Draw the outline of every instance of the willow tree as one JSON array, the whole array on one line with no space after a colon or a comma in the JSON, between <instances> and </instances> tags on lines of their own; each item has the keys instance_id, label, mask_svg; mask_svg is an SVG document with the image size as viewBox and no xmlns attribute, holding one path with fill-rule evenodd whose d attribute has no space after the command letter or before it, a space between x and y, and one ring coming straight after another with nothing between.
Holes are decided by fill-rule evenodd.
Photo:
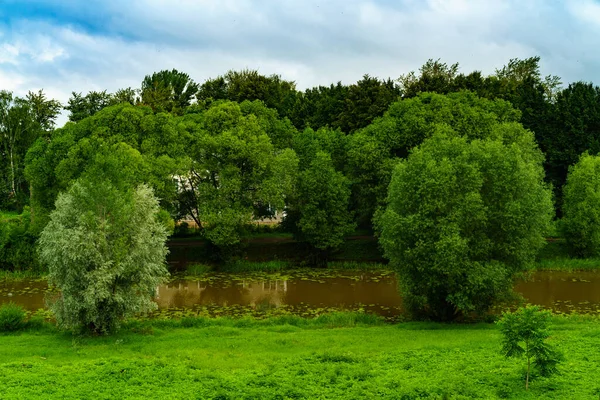
<instances>
[{"instance_id":1,"label":"willow tree","mask_svg":"<svg viewBox=\"0 0 600 400\"><path fill-rule=\"evenodd\" d=\"M162 283L167 275L165 258L168 251L166 247L167 231L158 218L159 208L158 201L149 187L142 185L133 190L118 189L108 181L82 177L76 181L66 193L61 193L58 197L55 210L50 214L50 221L42 232L38 243L40 261L48 266L50 283L59 289L59 296L52 300L52 309L60 326L67 329L86 330L95 333L109 333L117 329L121 320L138 313L150 311L156 308L156 303L152 300L158 285Z\"/></svg>"}]
</instances>

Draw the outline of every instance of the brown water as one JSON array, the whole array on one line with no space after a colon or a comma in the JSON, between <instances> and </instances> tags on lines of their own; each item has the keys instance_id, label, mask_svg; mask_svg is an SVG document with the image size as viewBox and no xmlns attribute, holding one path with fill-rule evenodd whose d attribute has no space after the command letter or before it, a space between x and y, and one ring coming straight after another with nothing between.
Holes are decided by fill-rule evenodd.
<instances>
[{"instance_id":1,"label":"brown water","mask_svg":"<svg viewBox=\"0 0 600 400\"><path fill-rule=\"evenodd\" d=\"M305 315L313 315L332 310L354 310L361 309L389 317L400 314L402 302L397 287L395 275L390 272L358 272L323 270L303 270L283 273L223 274L213 273L194 280L176 280L157 289L157 301L160 314L257 315L281 312ZM519 283L515 290L522 294L528 302L561 312L580 312L600 314L600 272L537 272L528 281ZM0 282L0 304L12 301L32 311L45 307L44 295L49 291L46 282L29 280L14 282Z\"/></svg>"}]
</instances>

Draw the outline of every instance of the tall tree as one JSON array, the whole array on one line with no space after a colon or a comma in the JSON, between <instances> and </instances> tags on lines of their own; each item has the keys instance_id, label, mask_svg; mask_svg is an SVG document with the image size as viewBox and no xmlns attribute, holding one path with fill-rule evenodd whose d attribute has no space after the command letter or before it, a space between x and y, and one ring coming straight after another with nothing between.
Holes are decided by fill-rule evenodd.
<instances>
[{"instance_id":1,"label":"tall tree","mask_svg":"<svg viewBox=\"0 0 600 400\"><path fill-rule=\"evenodd\" d=\"M348 87L347 95L345 99L344 108L337 121L332 127L336 128L339 127L344 133L351 134L357 130L367 126L377 117L382 116L387 110L391 103L397 101L400 94L400 89L396 86L392 80L380 80L367 74L362 79Z\"/></svg>"},{"instance_id":2,"label":"tall tree","mask_svg":"<svg viewBox=\"0 0 600 400\"><path fill-rule=\"evenodd\" d=\"M600 253L600 156L594 156L584 153L576 164L570 168L567 181L563 188L564 192L563 215L561 222L561 227L569 249L572 255L578 257L598 257Z\"/></svg>"},{"instance_id":3,"label":"tall tree","mask_svg":"<svg viewBox=\"0 0 600 400\"><path fill-rule=\"evenodd\" d=\"M187 74L174 69L172 70L163 70L146 76L142 82L140 95L142 104L150 106L156 112L168 112L176 114L182 114L185 108L190 105L199 89L199 85L192 80Z\"/></svg>"},{"instance_id":4,"label":"tall tree","mask_svg":"<svg viewBox=\"0 0 600 400\"><path fill-rule=\"evenodd\" d=\"M26 98L15 97L11 92L4 91L0 93L0 142L2 146L0 166L6 173L4 181L2 191L6 193L11 206L20 209L27 203L29 190L24 173L24 161L27 150L39 136L53 128L55 120L60 110L60 103L54 100L48 100L43 92L34 93L30 92Z\"/></svg>"},{"instance_id":5,"label":"tall tree","mask_svg":"<svg viewBox=\"0 0 600 400\"><path fill-rule=\"evenodd\" d=\"M407 157L411 149L421 143L434 132L436 124L447 124L460 134L472 138L487 137L493 133L499 123L518 121L520 113L507 102L500 100L492 101L480 98L470 92L459 92L446 95L423 93L412 99L406 99L393 103L383 117L376 119L372 124L357 132L349 138L347 150L348 154L347 165L348 174L353 183L353 195L360 223L364 226L368 226L372 217L379 206L383 205L393 168L398 159Z\"/></svg>"},{"instance_id":6,"label":"tall tree","mask_svg":"<svg viewBox=\"0 0 600 400\"><path fill-rule=\"evenodd\" d=\"M220 102L211 106L206 112L199 114L186 114L179 123L190 135L188 153L191 159L191 167L188 173L181 176L181 194L180 201L184 212L190 215L198 225L206 239L223 250L237 245L240 241L243 228L261 211L269 208L282 210L284 205L284 191L287 184L284 175L287 166L294 169L295 154L290 150L276 150L259 119L255 114L244 115L239 105L232 102Z\"/></svg>"},{"instance_id":7,"label":"tall tree","mask_svg":"<svg viewBox=\"0 0 600 400\"><path fill-rule=\"evenodd\" d=\"M168 251L166 247L167 231L157 218L159 205L150 188L143 185L135 189L119 190L108 180L101 180L82 177L74 182L68 191L58 197L55 210L51 213L50 222L43 231L39 241L40 259L49 268L49 280L61 290L52 307L60 327L76 331L83 330L95 333L109 333L117 329L122 319L143 312L150 311L156 308L156 303L152 301L157 287L168 277L165 258Z\"/></svg>"},{"instance_id":8,"label":"tall tree","mask_svg":"<svg viewBox=\"0 0 600 400\"><path fill-rule=\"evenodd\" d=\"M90 91L85 96L81 93L73 92L71 97L68 101L68 103L64 108L70 112L69 116L69 120L73 122L77 122L83 119L91 116L108 106L111 105L112 101L111 95L105 90L100 92L96 91Z\"/></svg>"},{"instance_id":9,"label":"tall tree","mask_svg":"<svg viewBox=\"0 0 600 400\"><path fill-rule=\"evenodd\" d=\"M202 84L197 96L199 101L229 100L241 103L247 100L251 101L260 100L268 107L277 110L280 117L285 117L290 115L290 111L295 101L296 93L295 82L285 80L279 75L274 74L269 76L262 75L258 71L245 69L241 71L229 71L223 76L208 80Z\"/></svg>"},{"instance_id":10,"label":"tall tree","mask_svg":"<svg viewBox=\"0 0 600 400\"><path fill-rule=\"evenodd\" d=\"M590 83L576 82L559 92L548 116L552 130L540 142L541 147L546 151L547 157L546 166L550 180L554 186L559 208L562 202L562 188L566 181L569 167L575 165L579 159L580 155L586 151L593 155L600 153L600 88Z\"/></svg>"},{"instance_id":11,"label":"tall tree","mask_svg":"<svg viewBox=\"0 0 600 400\"><path fill-rule=\"evenodd\" d=\"M345 103L348 91L348 87L340 82L327 86L320 86L307 89L302 93L297 96L294 106L290 113L290 118L294 124L299 129L303 129L309 127L316 130L320 128L329 126L335 129L338 121L345 107Z\"/></svg>"},{"instance_id":12,"label":"tall tree","mask_svg":"<svg viewBox=\"0 0 600 400\"><path fill-rule=\"evenodd\" d=\"M413 71L399 77L400 88L404 98L412 98L423 92L435 92L441 94L445 94L457 90L455 82L458 77L459 63L451 64L450 66L438 59L437 60L429 59L419 70L419 76Z\"/></svg>"},{"instance_id":13,"label":"tall tree","mask_svg":"<svg viewBox=\"0 0 600 400\"><path fill-rule=\"evenodd\" d=\"M129 104L121 104L105 108L94 115L84 119L75 124L66 124L63 128L54 130L48 138L38 139L28 151L26 163L26 176L32 187L31 201L36 211L36 218L43 229L47 216L52 209L59 192L65 191L77 179L91 169L102 170L112 174L110 178L114 183L117 176L127 180L127 185L133 186L145 183L150 185L161 201L161 206L175 212L176 186L171 176L180 172L185 164L185 132L177 126L176 118L168 114L154 114L148 107L136 107ZM121 169L124 173L117 173Z\"/></svg>"}]
</instances>

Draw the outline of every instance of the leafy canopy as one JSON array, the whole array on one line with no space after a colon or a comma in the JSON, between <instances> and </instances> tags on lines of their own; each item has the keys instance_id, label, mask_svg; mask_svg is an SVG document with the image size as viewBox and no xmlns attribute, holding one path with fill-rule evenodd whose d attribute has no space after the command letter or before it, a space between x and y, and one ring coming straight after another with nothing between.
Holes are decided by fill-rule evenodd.
<instances>
[{"instance_id":1,"label":"leafy canopy","mask_svg":"<svg viewBox=\"0 0 600 400\"><path fill-rule=\"evenodd\" d=\"M594 156L584 153L578 163L571 168L564 188L563 217L561 221L563 232L569 248L572 255L582 257L594 257L600 255L600 156Z\"/></svg>"},{"instance_id":2,"label":"leafy canopy","mask_svg":"<svg viewBox=\"0 0 600 400\"><path fill-rule=\"evenodd\" d=\"M180 203L182 207L182 213L192 216L207 239L215 245L223 247L235 245L240 242L242 230L255 217L261 217L262 211L282 210L284 206L284 193L290 184L285 174L292 176L297 164L297 158L291 149L283 150L275 149L268 134L276 124L269 123L269 114L266 121L263 114L246 113L236 102L217 102L203 113L185 115L179 124L190 136L188 153L191 160L189 172L180 176ZM249 107L253 103L246 103L244 107Z\"/></svg>"},{"instance_id":3,"label":"leafy canopy","mask_svg":"<svg viewBox=\"0 0 600 400\"><path fill-rule=\"evenodd\" d=\"M349 138L347 148L347 166L348 174L353 183L353 194L359 218L364 221L370 221L377 207L384 205L392 171L398 159L407 157L411 149L420 144L436 130L437 124L447 124L460 135L473 139L490 137L499 124L518 121L520 113L507 102L500 100L492 101L480 98L470 92L461 92L445 95L430 93L423 93L414 98L403 100L393 103L383 117L376 119L372 124L357 132Z\"/></svg>"},{"instance_id":4,"label":"leafy canopy","mask_svg":"<svg viewBox=\"0 0 600 400\"><path fill-rule=\"evenodd\" d=\"M445 125L437 127L437 132L414 150L408 158L396 165L389 188L388 205L376 220L380 233L380 241L386 256L397 270L404 289L405 301L416 314L424 314L439 320L451 320L462 314L485 311L498 299L510 294L515 274L526 269L545 242L544 238L553 213L550 190L544 185L541 157L531 133L510 123L496 127L493 138L470 140Z\"/></svg>"}]
</instances>

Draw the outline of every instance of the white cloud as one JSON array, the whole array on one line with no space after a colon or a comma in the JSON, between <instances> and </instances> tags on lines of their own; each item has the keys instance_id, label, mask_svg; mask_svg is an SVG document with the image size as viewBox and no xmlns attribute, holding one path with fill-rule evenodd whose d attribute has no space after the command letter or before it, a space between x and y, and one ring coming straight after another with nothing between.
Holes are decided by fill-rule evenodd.
<instances>
[{"instance_id":1,"label":"white cloud","mask_svg":"<svg viewBox=\"0 0 600 400\"><path fill-rule=\"evenodd\" d=\"M448 63L460 62L463 71L481 70L488 74L514 57L542 56L543 73L561 75L565 81L594 80L600 83L600 55L595 51L600 8L597 3L590 1L559 3L540 0L519 1L431 0L376 1L360 0L305 1L269 0L259 3L248 0L208 1L179 0L168 2L156 0L140 0L129 2L127 8L115 0L96 2L90 0L89 15L80 9L73 9L62 25L51 20L22 19L0 29L0 87L22 94L42 87L50 95L66 103L72 91L106 90L111 91L127 86L138 87L144 75L163 69L175 68L189 73L198 83L232 69L252 68L266 74L279 73L286 79L295 80L300 89L337 82L352 83L366 73L384 78L393 77L418 69L428 58L439 58Z\"/></svg>"}]
</instances>

